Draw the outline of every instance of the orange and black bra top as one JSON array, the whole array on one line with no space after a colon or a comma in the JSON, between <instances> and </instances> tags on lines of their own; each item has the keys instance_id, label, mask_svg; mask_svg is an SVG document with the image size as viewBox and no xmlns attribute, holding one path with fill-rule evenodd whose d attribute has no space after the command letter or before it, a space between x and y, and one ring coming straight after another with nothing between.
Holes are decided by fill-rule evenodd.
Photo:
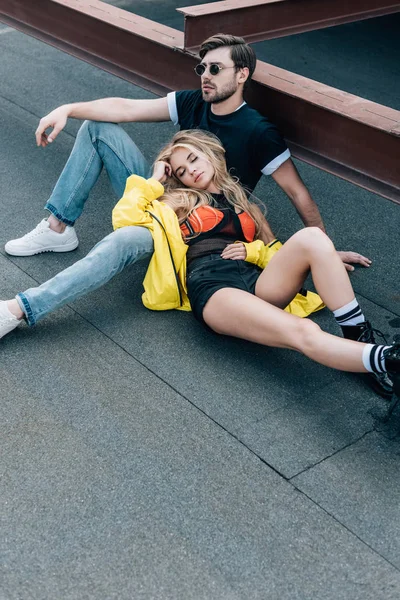
<instances>
[{"instance_id":1,"label":"orange and black bra top","mask_svg":"<svg viewBox=\"0 0 400 600\"><path fill-rule=\"evenodd\" d=\"M194 210L190 216L181 225L181 230L187 244L191 246L203 240L216 237L225 239L230 238L234 241L253 242L255 235L255 224L253 218L248 213L244 212L236 213L234 209L226 200L223 195L213 195L216 202L216 207L212 206L206 205Z\"/></svg>"}]
</instances>

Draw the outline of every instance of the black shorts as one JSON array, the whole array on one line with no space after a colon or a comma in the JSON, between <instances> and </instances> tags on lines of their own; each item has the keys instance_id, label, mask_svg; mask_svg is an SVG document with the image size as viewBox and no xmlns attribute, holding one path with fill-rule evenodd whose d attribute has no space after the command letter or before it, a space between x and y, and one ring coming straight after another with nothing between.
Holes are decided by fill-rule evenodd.
<instances>
[{"instance_id":1,"label":"black shorts","mask_svg":"<svg viewBox=\"0 0 400 600\"><path fill-rule=\"evenodd\" d=\"M193 260L188 267L187 280L187 287L188 295L193 313L196 319L205 324L202 314L205 306L207 302L214 293L220 289L227 288L236 288L254 294L257 280L263 270L251 263L241 260L222 259L220 254L212 254L207 256L198 258Z\"/></svg>"}]
</instances>

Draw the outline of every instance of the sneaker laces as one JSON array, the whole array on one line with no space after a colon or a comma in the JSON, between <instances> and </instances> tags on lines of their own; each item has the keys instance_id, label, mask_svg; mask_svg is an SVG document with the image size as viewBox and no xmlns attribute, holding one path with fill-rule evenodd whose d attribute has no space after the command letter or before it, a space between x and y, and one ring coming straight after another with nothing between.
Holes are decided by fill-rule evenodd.
<instances>
[{"instance_id":1,"label":"sneaker laces","mask_svg":"<svg viewBox=\"0 0 400 600\"><path fill-rule=\"evenodd\" d=\"M383 352L385 359L388 355L391 359L400 361L400 341L399 336L395 336L393 344Z\"/></svg>"},{"instance_id":2,"label":"sneaker laces","mask_svg":"<svg viewBox=\"0 0 400 600\"><path fill-rule=\"evenodd\" d=\"M49 226L46 225L47 221L44 219L32 230L20 238L23 240L29 239L34 237L49 229Z\"/></svg>"},{"instance_id":3,"label":"sneaker laces","mask_svg":"<svg viewBox=\"0 0 400 600\"><path fill-rule=\"evenodd\" d=\"M381 338L386 345L388 343L386 337L380 330L373 328L369 322L366 322L365 327L363 331L359 337L357 341L367 343L377 344L375 335L376 336Z\"/></svg>"}]
</instances>

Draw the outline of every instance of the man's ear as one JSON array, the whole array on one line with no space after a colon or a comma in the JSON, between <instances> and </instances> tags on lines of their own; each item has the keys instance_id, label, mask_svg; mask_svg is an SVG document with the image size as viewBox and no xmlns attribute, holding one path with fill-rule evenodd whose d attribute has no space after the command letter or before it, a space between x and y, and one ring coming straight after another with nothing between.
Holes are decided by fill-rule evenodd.
<instances>
[{"instance_id":1,"label":"man's ear","mask_svg":"<svg viewBox=\"0 0 400 600\"><path fill-rule=\"evenodd\" d=\"M239 74L238 83L245 83L249 77L249 69L248 67L244 67L240 69Z\"/></svg>"}]
</instances>

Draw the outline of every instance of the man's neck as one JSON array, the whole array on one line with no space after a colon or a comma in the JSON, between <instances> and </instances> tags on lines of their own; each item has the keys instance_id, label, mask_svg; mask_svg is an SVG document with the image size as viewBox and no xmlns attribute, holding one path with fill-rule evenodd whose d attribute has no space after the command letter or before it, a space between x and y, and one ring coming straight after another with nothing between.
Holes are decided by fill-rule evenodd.
<instances>
[{"instance_id":1,"label":"man's neck","mask_svg":"<svg viewBox=\"0 0 400 600\"><path fill-rule=\"evenodd\" d=\"M213 114L221 116L230 114L236 111L243 103L244 99L242 94L235 94L227 99L219 103L211 103L211 111Z\"/></svg>"}]
</instances>

